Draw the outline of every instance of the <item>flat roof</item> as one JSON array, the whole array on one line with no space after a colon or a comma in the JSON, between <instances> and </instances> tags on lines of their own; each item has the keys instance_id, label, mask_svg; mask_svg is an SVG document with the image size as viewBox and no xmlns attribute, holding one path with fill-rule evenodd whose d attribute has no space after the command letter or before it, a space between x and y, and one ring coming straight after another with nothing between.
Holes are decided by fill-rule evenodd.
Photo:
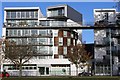
<instances>
[{"instance_id":1,"label":"flat roof","mask_svg":"<svg viewBox=\"0 0 120 80\"><path fill-rule=\"evenodd\" d=\"M107 8L109 9L94 9L94 12L116 12L116 9L112 8L111 9Z\"/></svg>"},{"instance_id":2,"label":"flat roof","mask_svg":"<svg viewBox=\"0 0 120 80\"><path fill-rule=\"evenodd\" d=\"M56 8L68 6L67 4L59 4L61 5L56 5L47 7L47 9Z\"/></svg>"},{"instance_id":3,"label":"flat roof","mask_svg":"<svg viewBox=\"0 0 120 80\"><path fill-rule=\"evenodd\" d=\"M37 9L41 9L38 7L5 7L4 10L26 10Z\"/></svg>"}]
</instances>

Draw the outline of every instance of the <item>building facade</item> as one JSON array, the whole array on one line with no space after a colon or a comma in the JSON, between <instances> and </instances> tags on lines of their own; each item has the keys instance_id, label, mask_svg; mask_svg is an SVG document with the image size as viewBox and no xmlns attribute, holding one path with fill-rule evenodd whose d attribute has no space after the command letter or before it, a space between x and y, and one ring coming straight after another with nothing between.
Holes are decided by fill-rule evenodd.
<instances>
[{"instance_id":1,"label":"building facade","mask_svg":"<svg viewBox=\"0 0 120 80\"><path fill-rule=\"evenodd\" d=\"M120 40L119 38L120 34L120 29L115 28L115 27L119 27L120 26L119 23L119 19L118 15L119 15L117 11L116 13L116 9L94 9L94 15L95 23L95 27L110 27L112 28L96 29L95 32L94 36L95 42L94 52L95 64L95 75L119 75L120 69L120 53L119 55L120 47L120 42L119 44Z\"/></svg>"},{"instance_id":2,"label":"building facade","mask_svg":"<svg viewBox=\"0 0 120 80\"><path fill-rule=\"evenodd\" d=\"M69 6L67 5L59 5L57 6L51 6L47 8L47 17L44 17L39 7L8 7L4 8L4 23L2 36L3 36L11 41L15 41L17 45L28 45L32 44L33 48L33 49L37 54L28 62L23 65L23 71L22 75L25 76L31 76L58 75L76 75L76 72L75 65L71 65L71 62L67 59L68 51L72 49L72 45L73 46L77 44L78 37L78 33L80 36L81 32L77 33L77 31L76 30L54 29L42 29L40 28L47 27L72 27L81 27L82 25L82 14L78 12ZM15 64L8 63L4 63L4 64L3 68L7 70L12 76L17 76L18 72L18 69L13 65Z\"/></svg>"}]
</instances>

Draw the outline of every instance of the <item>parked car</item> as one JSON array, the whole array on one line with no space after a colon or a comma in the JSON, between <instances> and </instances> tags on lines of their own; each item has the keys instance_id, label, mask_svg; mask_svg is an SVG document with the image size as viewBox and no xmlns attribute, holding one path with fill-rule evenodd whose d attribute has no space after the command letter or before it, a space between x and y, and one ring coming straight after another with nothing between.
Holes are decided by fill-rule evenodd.
<instances>
[{"instance_id":1,"label":"parked car","mask_svg":"<svg viewBox=\"0 0 120 80\"><path fill-rule=\"evenodd\" d=\"M0 73L0 77L9 77L10 76L8 72L3 72L5 71L1 72Z\"/></svg>"},{"instance_id":2,"label":"parked car","mask_svg":"<svg viewBox=\"0 0 120 80\"><path fill-rule=\"evenodd\" d=\"M92 73L84 72L80 73L79 72L78 76L92 76Z\"/></svg>"}]
</instances>

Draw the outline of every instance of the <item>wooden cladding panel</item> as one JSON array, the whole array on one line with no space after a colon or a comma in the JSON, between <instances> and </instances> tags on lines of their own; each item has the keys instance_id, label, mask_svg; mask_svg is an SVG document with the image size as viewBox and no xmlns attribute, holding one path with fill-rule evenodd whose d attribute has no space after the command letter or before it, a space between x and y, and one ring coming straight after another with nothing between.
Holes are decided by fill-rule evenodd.
<instances>
[{"instance_id":1,"label":"wooden cladding panel","mask_svg":"<svg viewBox=\"0 0 120 80\"><path fill-rule=\"evenodd\" d=\"M63 37L63 31L60 30L58 33L58 37Z\"/></svg>"},{"instance_id":2,"label":"wooden cladding panel","mask_svg":"<svg viewBox=\"0 0 120 80\"><path fill-rule=\"evenodd\" d=\"M57 38L59 37L54 37L54 46L58 46L59 39Z\"/></svg>"},{"instance_id":3,"label":"wooden cladding panel","mask_svg":"<svg viewBox=\"0 0 120 80\"><path fill-rule=\"evenodd\" d=\"M67 37L64 37L63 40L63 46L67 46Z\"/></svg>"},{"instance_id":4,"label":"wooden cladding panel","mask_svg":"<svg viewBox=\"0 0 120 80\"><path fill-rule=\"evenodd\" d=\"M59 55L63 55L63 48L64 47L60 46L58 48L58 53Z\"/></svg>"},{"instance_id":5,"label":"wooden cladding panel","mask_svg":"<svg viewBox=\"0 0 120 80\"><path fill-rule=\"evenodd\" d=\"M59 58L59 55L58 54L54 54L54 58Z\"/></svg>"}]
</instances>

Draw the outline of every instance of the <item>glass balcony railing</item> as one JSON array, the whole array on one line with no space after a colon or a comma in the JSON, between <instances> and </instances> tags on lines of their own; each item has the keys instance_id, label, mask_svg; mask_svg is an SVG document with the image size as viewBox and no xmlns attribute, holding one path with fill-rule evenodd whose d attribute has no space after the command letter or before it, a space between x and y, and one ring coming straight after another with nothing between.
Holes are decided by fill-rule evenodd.
<instances>
[{"instance_id":1,"label":"glass balcony railing","mask_svg":"<svg viewBox=\"0 0 120 80\"><path fill-rule=\"evenodd\" d=\"M41 45L52 46L53 44L53 42L50 43L46 42L37 42L39 41L35 42L29 42L25 41L27 42L16 42L17 45L36 45L40 46L38 45L43 46Z\"/></svg>"},{"instance_id":2,"label":"glass balcony railing","mask_svg":"<svg viewBox=\"0 0 120 80\"><path fill-rule=\"evenodd\" d=\"M16 23L5 23L4 22L3 27L81 27L82 25L81 24L83 23L78 22L80 23L74 22L63 22L59 21L61 22L57 21L53 21L55 22L49 22L49 25L48 23L44 24L42 24L39 22L30 23L28 22L24 24L19 24L18 22Z\"/></svg>"}]
</instances>

